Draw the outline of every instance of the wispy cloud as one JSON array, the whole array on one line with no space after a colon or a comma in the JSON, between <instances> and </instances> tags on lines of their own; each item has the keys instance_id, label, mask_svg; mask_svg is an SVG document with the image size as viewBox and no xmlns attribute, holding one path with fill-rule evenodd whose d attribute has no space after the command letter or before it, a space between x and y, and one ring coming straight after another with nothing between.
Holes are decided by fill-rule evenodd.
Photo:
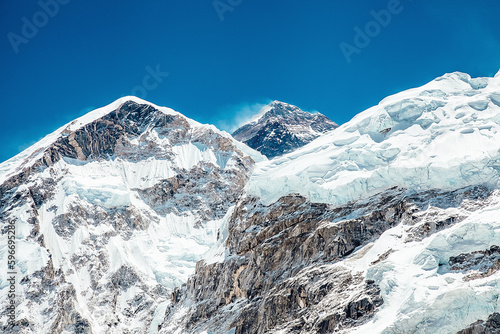
<instances>
[{"instance_id":1,"label":"wispy cloud","mask_svg":"<svg viewBox=\"0 0 500 334\"><path fill-rule=\"evenodd\" d=\"M258 102L254 103L245 102L237 104L228 105L225 107L220 109L214 117L214 123L218 128L226 131L231 133L242 125L251 120L252 117L258 113L261 109L272 101L270 99L262 102Z\"/></svg>"}]
</instances>

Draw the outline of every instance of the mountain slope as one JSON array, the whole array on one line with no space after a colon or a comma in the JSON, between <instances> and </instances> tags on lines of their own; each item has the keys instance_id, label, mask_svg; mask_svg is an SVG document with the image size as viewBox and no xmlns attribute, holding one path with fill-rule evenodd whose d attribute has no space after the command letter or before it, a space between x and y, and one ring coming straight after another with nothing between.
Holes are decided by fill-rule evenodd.
<instances>
[{"instance_id":1,"label":"mountain slope","mask_svg":"<svg viewBox=\"0 0 500 334\"><path fill-rule=\"evenodd\" d=\"M499 309L500 275L498 261L500 198L499 181L500 141L500 72L493 78L474 78L462 73L447 74L423 86L388 97L375 106L359 114L349 122L291 153L264 163L258 164L227 222L224 237L197 267L195 275L176 291L161 328L161 333L337 333L454 333L472 326L496 326L490 319Z\"/></svg>"},{"instance_id":2,"label":"mountain slope","mask_svg":"<svg viewBox=\"0 0 500 334\"><path fill-rule=\"evenodd\" d=\"M40 333L135 333L156 332L156 323L169 301L169 291L175 286L185 282L203 253L217 242L219 222L233 205L247 181L254 164L254 159L263 160L261 156L212 126L199 124L170 109L156 106L134 97L126 97L82 117L61 128L21 154L0 165L2 181L0 188L0 218L2 222L14 222L17 234L18 303L17 320L19 328L2 326L3 333L33 332ZM2 306L7 304L7 278L2 274L0 281ZM0 258L7 259L7 233L3 228L1 239ZM7 314L2 310L2 324L6 324Z\"/></svg>"},{"instance_id":3,"label":"mountain slope","mask_svg":"<svg viewBox=\"0 0 500 334\"><path fill-rule=\"evenodd\" d=\"M233 132L233 137L260 152L269 158L271 158L285 154L305 145L326 132L334 129L339 126L331 121L325 116L319 113L311 113L300 110L298 107L278 101L274 101L265 107L255 116L249 122Z\"/></svg>"},{"instance_id":4,"label":"mountain slope","mask_svg":"<svg viewBox=\"0 0 500 334\"><path fill-rule=\"evenodd\" d=\"M7 308L0 310L1 331L7 333L330 333L446 333L498 330L500 278L500 183L500 72L493 78L474 78L459 72L440 77L427 84L389 97L332 131L314 130L310 117L278 101L262 111L239 136L244 142L262 130L261 148L286 149L282 146L270 147L277 128L263 121L267 117L282 126L286 115L292 115L287 128L290 152L270 160L213 126L200 124L172 110L129 96L92 112L63 127L0 166L0 259L6 269L8 223L16 225L17 314L15 327L7 325ZM0 275L0 304L8 305L8 278L4 270ZM296 148L294 138L308 138L309 144Z\"/></svg>"}]
</instances>

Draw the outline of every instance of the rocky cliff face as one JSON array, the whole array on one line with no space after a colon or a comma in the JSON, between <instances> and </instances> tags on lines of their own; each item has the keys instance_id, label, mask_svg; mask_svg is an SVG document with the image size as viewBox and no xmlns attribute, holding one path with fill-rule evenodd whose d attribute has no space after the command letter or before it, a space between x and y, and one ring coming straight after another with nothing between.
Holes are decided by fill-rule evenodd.
<instances>
[{"instance_id":1,"label":"rocky cliff face","mask_svg":"<svg viewBox=\"0 0 500 334\"><path fill-rule=\"evenodd\" d=\"M486 321L480 320L472 324L467 328L456 333L459 334L494 334L500 332L500 313L492 313Z\"/></svg>"},{"instance_id":2,"label":"rocky cliff face","mask_svg":"<svg viewBox=\"0 0 500 334\"><path fill-rule=\"evenodd\" d=\"M195 275L172 294L172 303L167 310L165 320L159 333L196 333L204 331L226 333L345 333L373 318L384 301L383 294L374 279L352 269L363 263L368 271L381 266L395 250L386 245L385 251L368 254L371 247L367 245L376 240L386 231L396 228L401 231L401 245L411 245L417 237L420 242L440 231L453 225L482 206L483 199L492 195L487 187L474 187L449 193L433 191L409 195L405 189L391 189L366 200L351 203L337 209L326 204L312 203L297 195L286 196L269 206L263 206L256 198L247 198L239 201L231 217L228 237L226 241L229 252L224 262L209 264L201 261L197 266ZM450 261L452 272L458 260L451 256Z\"/></svg>"},{"instance_id":3,"label":"rocky cliff face","mask_svg":"<svg viewBox=\"0 0 500 334\"><path fill-rule=\"evenodd\" d=\"M257 150L270 159L293 151L296 149L305 145L321 135L338 127L338 125L330 120L325 116L319 113L310 113L303 111L295 106L278 101L274 101L264 108L248 123L233 132L233 137L238 140Z\"/></svg>"}]
</instances>

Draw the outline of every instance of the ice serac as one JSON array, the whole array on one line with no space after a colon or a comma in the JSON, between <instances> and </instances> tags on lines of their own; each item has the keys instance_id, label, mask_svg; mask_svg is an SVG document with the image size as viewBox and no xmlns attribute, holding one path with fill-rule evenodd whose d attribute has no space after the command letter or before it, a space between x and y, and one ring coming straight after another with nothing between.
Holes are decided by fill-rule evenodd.
<instances>
[{"instance_id":1,"label":"ice serac","mask_svg":"<svg viewBox=\"0 0 500 334\"><path fill-rule=\"evenodd\" d=\"M195 274L184 284L175 290L160 329L161 333L472 333L479 330L497 331L497 320L500 309L500 272L499 268L500 224L498 220L500 213L500 77L472 78L466 74L457 72L442 76L421 87L408 90L384 99L377 105L359 114L347 123L292 152L257 165L242 195L224 220L222 238L197 266Z\"/></svg>"},{"instance_id":2,"label":"ice serac","mask_svg":"<svg viewBox=\"0 0 500 334\"><path fill-rule=\"evenodd\" d=\"M284 193L299 193L312 201L341 205L359 198L369 196L394 186L416 189L453 189L481 183L497 182L500 158L499 143L500 78L472 78L466 74L457 72L442 76L421 87L408 90L386 98L377 105L357 115L353 119L309 144L289 154L275 159L255 170L249 185L249 193L258 197L268 204L274 202ZM267 185L272 181L275 187L284 191L271 191Z\"/></svg>"},{"instance_id":3,"label":"ice serac","mask_svg":"<svg viewBox=\"0 0 500 334\"><path fill-rule=\"evenodd\" d=\"M325 116L319 113L311 113L303 111L297 107L283 102L275 101L265 107L247 123L232 133L234 138L244 143L260 152L269 158L273 158L290 152L310 142L324 133L334 129L339 126L330 120Z\"/></svg>"},{"instance_id":4,"label":"ice serac","mask_svg":"<svg viewBox=\"0 0 500 334\"><path fill-rule=\"evenodd\" d=\"M155 333L166 307L170 302L170 291L187 280L201 256L217 242L220 222L235 203L248 179L255 162L265 158L212 126L198 123L169 108L159 107L134 97L126 97L71 122L20 154L0 165L0 219L3 225L10 221L15 223L17 235L17 327L7 326L7 314L5 308L0 311L1 333ZM7 305L7 278L4 270L0 276L0 305ZM6 228L1 228L0 257L4 262L7 257Z\"/></svg>"}]
</instances>

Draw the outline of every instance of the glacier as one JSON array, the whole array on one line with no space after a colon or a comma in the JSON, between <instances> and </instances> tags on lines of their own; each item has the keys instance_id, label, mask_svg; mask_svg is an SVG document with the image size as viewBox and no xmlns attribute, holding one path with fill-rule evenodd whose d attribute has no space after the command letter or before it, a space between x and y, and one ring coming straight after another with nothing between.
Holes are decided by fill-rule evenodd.
<instances>
[{"instance_id":1,"label":"glacier","mask_svg":"<svg viewBox=\"0 0 500 334\"><path fill-rule=\"evenodd\" d=\"M500 156L498 143L500 139L500 108L497 102L500 81L499 77L472 79L469 75L457 72L440 77L421 87L405 91L386 98L377 105L357 115L353 119L298 150L269 162L259 163L247 186L248 194L256 196L269 205L284 194L298 193L315 202L328 203L339 206L348 202L373 195L393 186L422 190L435 188L452 190L470 185L488 183L497 186ZM273 188L268 186L272 180Z\"/></svg>"}]
</instances>

